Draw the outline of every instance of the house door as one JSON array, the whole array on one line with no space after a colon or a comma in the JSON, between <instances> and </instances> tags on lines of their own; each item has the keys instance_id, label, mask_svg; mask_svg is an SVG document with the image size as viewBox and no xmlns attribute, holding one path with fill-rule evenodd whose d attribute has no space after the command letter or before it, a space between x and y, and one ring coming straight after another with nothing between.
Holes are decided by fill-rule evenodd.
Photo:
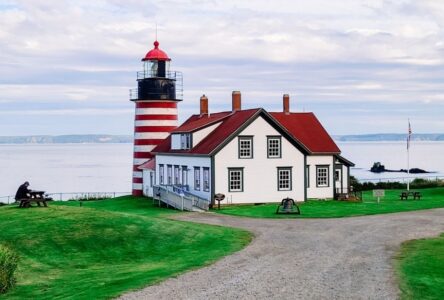
<instances>
[{"instance_id":1,"label":"house door","mask_svg":"<svg viewBox=\"0 0 444 300\"><path fill-rule=\"evenodd\" d=\"M340 169L335 169L335 184L336 192L338 193L342 193L347 192L343 190L342 181L342 170Z\"/></svg>"}]
</instances>

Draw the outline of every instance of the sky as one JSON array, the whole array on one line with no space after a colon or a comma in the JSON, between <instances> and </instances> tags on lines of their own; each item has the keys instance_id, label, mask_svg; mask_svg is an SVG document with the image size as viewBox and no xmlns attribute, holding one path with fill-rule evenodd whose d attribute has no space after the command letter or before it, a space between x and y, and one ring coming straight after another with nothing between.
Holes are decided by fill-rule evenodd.
<instances>
[{"instance_id":1,"label":"sky","mask_svg":"<svg viewBox=\"0 0 444 300\"><path fill-rule=\"evenodd\" d=\"M134 104L129 99L129 90L136 87L136 72L142 70L141 58L152 48L156 33L162 49L172 58L171 69L181 71L184 77L184 99L179 105L179 118L181 122L194 113L199 113L199 98L204 93L209 99L210 112L231 110L231 91L242 91L242 108L262 107L269 111L282 111L282 94L290 94L291 110L297 112L314 112L330 134L405 133L409 118L414 133L444 133L444 1L438 0L313 0L309 1L259 0L245 1L185 0L143 1L135 0L63 1L36 0L30 1L0 0L0 136L50 134L133 134Z\"/></svg>"}]
</instances>

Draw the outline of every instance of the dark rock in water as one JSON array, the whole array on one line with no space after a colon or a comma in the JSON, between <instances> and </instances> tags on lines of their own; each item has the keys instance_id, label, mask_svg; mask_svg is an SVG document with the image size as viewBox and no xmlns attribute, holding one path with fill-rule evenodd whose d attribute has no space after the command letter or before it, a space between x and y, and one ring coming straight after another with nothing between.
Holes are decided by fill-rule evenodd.
<instances>
[{"instance_id":1,"label":"dark rock in water","mask_svg":"<svg viewBox=\"0 0 444 300\"><path fill-rule=\"evenodd\" d=\"M407 173L407 169L393 170L386 169L384 165L383 165L379 162L375 162L371 168L370 171L375 173L390 172L402 172ZM422 169L416 168L411 168L409 173L412 174L416 174L431 173L433 172L426 171Z\"/></svg>"},{"instance_id":2,"label":"dark rock in water","mask_svg":"<svg viewBox=\"0 0 444 300\"><path fill-rule=\"evenodd\" d=\"M375 173L379 173L387 171L386 170L384 165L383 165L379 162L375 162L371 168L370 171Z\"/></svg>"}]
</instances>

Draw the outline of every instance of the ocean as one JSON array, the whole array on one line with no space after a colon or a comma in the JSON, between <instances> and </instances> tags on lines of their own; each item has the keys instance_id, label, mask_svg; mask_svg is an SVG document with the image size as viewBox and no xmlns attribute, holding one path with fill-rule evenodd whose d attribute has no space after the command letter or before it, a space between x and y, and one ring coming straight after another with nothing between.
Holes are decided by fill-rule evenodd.
<instances>
[{"instance_id":1,"label":"ocean","mask_svg":"<svg viewBox=\"0 0 444 300\"><path fill-rule=\"evenodd\" d=\"M30 188L36 190L43 190L50 193L99 192L131 193L132 159L132 144L123 144L20 144L0 145L0 196L14 195L19 185L26 181L30 181ZM368 171L374 162L381 162L388 169L396 169L407 168L406 142L337 142L343 156L356 164L351 170L351 174L361 180L397 180L402 181L407 177L407 173L389 173L375 174ZM410 150L410 167L423 169L435 173L414 175L418 177L444 177L444 142L412 142Z\"/></svg>"}]
</instances>

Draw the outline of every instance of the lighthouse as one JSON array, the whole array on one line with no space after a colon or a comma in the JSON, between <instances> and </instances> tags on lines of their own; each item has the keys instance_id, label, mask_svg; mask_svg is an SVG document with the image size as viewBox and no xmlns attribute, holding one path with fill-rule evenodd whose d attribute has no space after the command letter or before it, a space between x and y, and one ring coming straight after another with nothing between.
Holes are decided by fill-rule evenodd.
<instances>
[{"instance_id":1,"label":"lighthouse","mask_svg":"<svg viewBox=\"0 0 444 300\"><path fill-rule=\"evenodd\" d=\"M178 102L182 100L183 85L182 74L176 71L170 71L170 64L171 60L166 53L159 48L159 43L156 39L154 43L154 48L148 52L142 60L143 64L143 71L137 72L137 76L138 88L130 90L130 100L135 103L134 149L133 160L132 194L140 197L143 193L142 187L143 180L142 171L138 167L155 156L150 152L168 136L171 131L177 127L178 123L178 117L177 106Z\"/></svg>"}]
</instances>

